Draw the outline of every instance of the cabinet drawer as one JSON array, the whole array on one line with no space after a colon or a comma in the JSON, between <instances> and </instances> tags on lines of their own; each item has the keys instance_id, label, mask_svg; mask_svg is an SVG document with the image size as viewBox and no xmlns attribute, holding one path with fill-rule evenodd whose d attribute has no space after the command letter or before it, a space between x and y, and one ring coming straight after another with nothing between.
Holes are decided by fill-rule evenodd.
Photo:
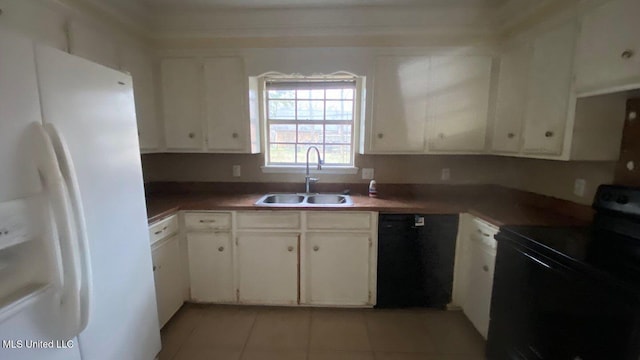
<instances>
[{"instance_id":1,"label":"cabinet drawer","mask_svg":"<svg viewBox=\"0 0 640 360\"><path fill-rule=\"evenodd\" d=\"M185 213L185 223L187 230L203 231L210 230L222 230L231 229L231 213Z\"/></svg>"},{"instance_id":2,"label":"cabinet drawer","mask_svg":"<svg viewBox=\"0 0 640 360\"><path fill-rule=\"evenodd\" d=\"M177 218L176 214L169 217L153 224L149 228L149 233L150 243L153 244L160 240L175 234L178 232L179 227Z\"/></svg>"},{"instance_id":3,"label":"cabinet drawer","mask_svg":"<svg viewBox=\"0 0 640 360\"><path fill-rule=\"evenodd\" d=\"M311 211L306 213L307 219L307 227L310 229L343 229L368 230L372 227L372 215L368 212L339 212Z\"/></svg>"},{"instance_id":4,"label":"cabinet drawer","mask_svg":"<svg viewBox=\"0 0 640 360\"><path fill-rule=\"evenodd\" d=\"M247 212L238 212L237 219L238 229L300 229L300 212L272 211L249 211Z\"/></svg>"}]
</instances>

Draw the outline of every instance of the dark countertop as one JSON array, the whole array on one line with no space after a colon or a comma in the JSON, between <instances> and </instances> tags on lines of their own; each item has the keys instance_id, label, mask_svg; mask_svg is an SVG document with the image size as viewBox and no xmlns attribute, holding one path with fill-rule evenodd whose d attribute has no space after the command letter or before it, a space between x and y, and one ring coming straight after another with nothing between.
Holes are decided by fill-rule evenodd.
<instances>
[{"instance_id":1,"label":"dark countertop","mask_svg":"<svg viewBox=\"0 0 640 360\"><path fill-rule=\"evenodd\" d=\"M147 195L147 207L149 224L181 210L296 210L367 211L432 214L462 213L467 212L497 226L510 225L579 226L589 224L592 213L590 207L544 196L490 185L476 186L433 186L425 185L429 190L410 193L401 193L375 198L356 194L351 196L355 205L346 207L269 207L253 205L257 200L268 191L256 193L234 189L233 194L207 191L201 191L174 193L154 193Z\"/></svg>"}]
</instances>

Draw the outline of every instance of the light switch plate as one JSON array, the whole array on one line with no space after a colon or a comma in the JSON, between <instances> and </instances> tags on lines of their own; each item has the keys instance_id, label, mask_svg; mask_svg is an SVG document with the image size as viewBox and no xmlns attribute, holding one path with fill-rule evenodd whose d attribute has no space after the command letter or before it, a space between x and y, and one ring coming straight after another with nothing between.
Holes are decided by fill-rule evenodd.
<instances>
[{"instance_id":1,"label":"light switch plate","mask_svg":"<svg viewBox=\"0 0 640 360\"><path fill-rule=\"evenodd\" d=\"M575 195L580 197L584 197L585 193L586 184L586 180L584 179L576 179L574 184L574 188L573 191Z\"/></svg>"},{"instance_id":2,"label":"light switch plate","mask_svg":"<svg viewBox=\"0 0 640 360\"><path fill-rule=\"evenodd\" d=\"M450 178L450 169L448 168L443 168L441 174L441 180L446 181L448 181Z\"/></svg>"},{"instance_id":3,"label":"light switch plate","mask_svg":"<svg viewBox=\"0 0 640 360\"><path fill-rule=\"evenodd\" d=\"M372 168L363 168L362 171L362 179L369 180L374 179L374 169Z\"/></svg>"},{"instance_id":4,"label":"light switch plate","mask_svg":"<svg viewBox=\"0 0 640 360\"><path fill-rule=\"evenodd\" d=\"M233 165L232 167L232 171L233 177L240 177L241 175L241 166L239 165Z\"/></svg>"}]
</instances>

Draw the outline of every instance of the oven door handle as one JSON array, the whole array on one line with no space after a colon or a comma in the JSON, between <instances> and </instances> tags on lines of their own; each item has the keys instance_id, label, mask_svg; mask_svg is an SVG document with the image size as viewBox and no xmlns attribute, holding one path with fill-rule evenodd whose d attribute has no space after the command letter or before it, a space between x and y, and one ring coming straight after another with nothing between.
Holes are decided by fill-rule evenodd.
<instances>
[{"instance_id":1,"label":"oven door handle","mask_svg":"<svg viewBox=\"0 0 640 360\"><path fill-rule=\"evenodd\" d=\"M552 267L546 263L529 254L525 252L522 252L522 254L528 258L536 263L549 269L552 269Z\"/></svg>"}]
</instances>

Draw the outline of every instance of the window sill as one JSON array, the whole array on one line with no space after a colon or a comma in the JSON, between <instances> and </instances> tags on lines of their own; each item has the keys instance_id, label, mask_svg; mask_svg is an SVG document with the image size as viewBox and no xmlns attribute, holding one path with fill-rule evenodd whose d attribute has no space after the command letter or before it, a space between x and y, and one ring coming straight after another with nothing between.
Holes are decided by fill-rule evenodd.
<instances>
[{"instance_id":1,"label":"window sill","mask_svg":"<svg viewBox=\"0 0 640 360\"><path fill-rule=\"evenodd\" d=\"M314 166L310 165L310 174L357 174L360 168L351 166L323 166L321 170L317 170L315 163ZM261 166L262 173L273 173L296 174L306 174L306 166Z\"/></svg>"}]
</instances>

